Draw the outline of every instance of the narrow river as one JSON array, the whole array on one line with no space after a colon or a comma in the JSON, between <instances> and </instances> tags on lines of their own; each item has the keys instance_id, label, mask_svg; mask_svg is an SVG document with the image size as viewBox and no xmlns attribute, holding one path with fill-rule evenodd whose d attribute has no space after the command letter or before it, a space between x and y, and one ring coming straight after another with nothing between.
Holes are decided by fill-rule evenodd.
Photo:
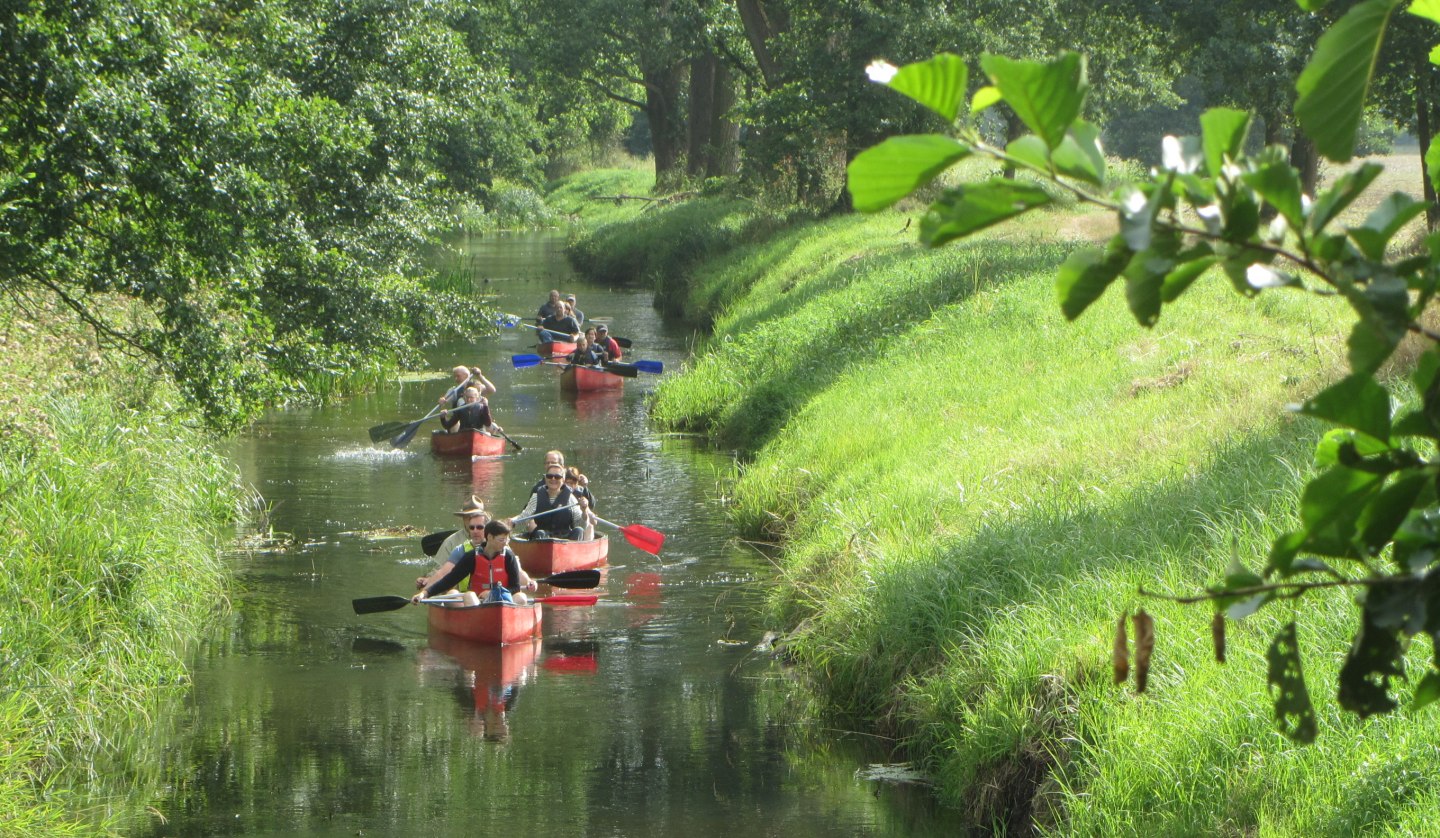
<instances>
[{"instance_id":1,"label":"narrow river","mask_svg":"<svg viewBox=\"0 0 1440 838\"><path fill-rule=\"evenodd\" d=\"M762 554L733 540L724 516L719 480L730 460L690 439L655 434L645 424L645 400L657 377L629 378L622 393L565 394L554 366L512 369L510 355L534 352L534 331L516 328L433 353L433 369L479 364L499 389L491 399L495 418L525 450L475 462L434 457L428 447L429 422L403 451L369 444L367 428L384 421L422 417L449 383L440 377L393 386L333 407L274 411L235 444L233 454L244 475L269 505L275 544L236 552L232 611L199 653L191 698L157 726L175 732L157 767L165 794L143 821L121 825L129 835L473 836L504 833L567 836L916 836L954 834L953 822L921 789L856 778L871 756L840 732L804 734L784 701L783 670L755 646L769 627L758 622L758 600L772 574ZM635 549L614 532L598 606L548 608L541 642L500 649L429 636L421 607L356 616L352 598L414 592L414 579L435 565L420 552L418 534L457 527L455 512L473 492L501 516L518 514L552 447L589 475L601 516L620 525L643 524L668 536L658 557ZM472 265L505 310L530 316L551 287L578 294L580 309L635 343L628 355L678 369L690 336L661 322L646 290L589 287L573 277L561 256L562 238L543 236L490 236L472 242ZM375 530L415 527L409 538L376 538Z\"/></svg>"}]
</instances>

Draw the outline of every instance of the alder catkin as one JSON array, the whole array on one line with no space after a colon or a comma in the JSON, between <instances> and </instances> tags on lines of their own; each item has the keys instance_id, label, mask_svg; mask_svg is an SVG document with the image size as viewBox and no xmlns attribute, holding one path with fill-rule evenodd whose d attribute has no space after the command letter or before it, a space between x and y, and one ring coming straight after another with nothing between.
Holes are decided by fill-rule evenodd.
<instances>
[{"instance_id":1,"label":"alder catkin","mask_svg":"<svg viewBox=\"0 0 1440 838\"><path fill-rule=\"evenodd\" d=\"M1218 611L1213 615L1211 628L1214 651L1216 661L1222 664L1226 662L1226 621L1224 613Z\"/></svg>"},{"instance_id":2,"label":"alder catkin","mask_svg":"<svg viewBox=\"0 0 1440 838\"><path fill-rule=\"evenodd\" d=\"M1127 615L1122 614L1118 622L1112 653L1112 663L1114 674L1114 683L1118 685L1123 683L1127 680L1129 672L1129 652L1126 628Z\"/></svg>"},{"instance_id":3,"label":"alder catkin","mask_svg":"<svg viewBox=\"0 0 1440 838\"><path fill-rule=\"evenodd\" d=\"M1147 687L1152 653L1155 644L1154 623L1153 618L1142 609L1135 614L1133 619L1135 638L1135 655L1136 687L1137 693L1144 693Z\"/></svg>"}]
</instances>

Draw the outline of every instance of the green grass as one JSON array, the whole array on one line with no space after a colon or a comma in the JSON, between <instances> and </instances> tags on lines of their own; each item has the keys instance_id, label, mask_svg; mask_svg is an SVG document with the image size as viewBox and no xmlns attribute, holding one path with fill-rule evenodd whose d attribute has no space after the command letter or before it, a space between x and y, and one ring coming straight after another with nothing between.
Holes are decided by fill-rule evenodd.
<instances>
[{"instance_id":1,"label":"green grass","mask_svg":"<svg viewBox=\"0 0 1440 838\"><path fill-rule=\"evenodd\" d=\"M1343 592L1313 596L1230 625L1230 663L1212 661L1208 609L1138 595L1139 589L1188 595L1215 581L1234 553L1258 567L1272 538L1291 527L1320 427L1284 412L1342 369L1346 312L1332 302L1285 293L1241 300L1222 279L1203 282L1150 331L1137 326L1114 291L1074 324L1059 315L1051 276L1070 245L1053 231L1085 228L1084 218L1059 210L938 251L919 250L899 213L792 225L730 247L682 277L689 317L714 322L714 333L678 375L665 378L651 412L661 427L702 431L745 455L726 497L742 534L784 541L771 603L775 623L789 629L785 647L832 720L894 737L939 780L940 795L982 830L1063 835L1419 835L1440 816L1439 738L1426 713L1361 720L1337 710L1333 697L1337 669L1353 631L1354 609ZM1305 666L1323 732L1317 745L1296 747L1274 731L1265 680L1265 648L1280 625L1298 618ZM1159 641L1148 693L1110 683L1109 649L1118 616L1141 606L1155 616Z\"/></svg>"},{"instance_id":2,"label":"green grass","mask_svg":"<svg viewBox=\"0 0 1440 838\"><path fill-rule=\"evenodd\" d=\"M217 552L219 529L234 521L239 495L235 471L180 412L173 393L143 371L85 350L57 328L17 339L14 322L4 324L9 363L0 378L7 406L0 427L0 507L8 526L0 543L0 785L0 834L67 835L96 828L68 805L64 787L125 782L124 771L107 770L123 757L120 739L146 735L153 703L185 684L184 651L223 600L225 573Z\"/></svg>"}]
</instances>

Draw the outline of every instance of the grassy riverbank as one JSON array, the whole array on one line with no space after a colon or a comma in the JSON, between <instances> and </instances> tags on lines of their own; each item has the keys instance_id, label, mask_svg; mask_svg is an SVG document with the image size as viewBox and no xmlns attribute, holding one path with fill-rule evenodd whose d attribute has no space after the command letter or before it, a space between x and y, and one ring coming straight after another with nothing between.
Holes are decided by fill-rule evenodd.
<instances>
[{"instance_id":1,"label":"grassy riverbank","mask_svg":"<svg viewBox=\"0 0 1440 838\"><path fill-rule=\"evenodd\" d=\"M1232 626L1229 664L1211 659L1208 610L1136 595L1138 589L1189 594L1216 580L1234 554L1257 566L1271 539L1291 525L1319 429L1284 412L1341 369L1345 315L1333 303L1283 293L1241 300L1220 280L1192 294L1153 330L1139 329L1115 292L1075 324L1064 322L1053 296L1053 268L1098 219L1065 211L1042 213L959 246L924 252L900 213L778 226L767 234L739 238L673 282L687 289L679 308L715 332L681 374L665 378L653 402L653 418L666 428L700 431L747 456L729 494L740 529L749 537L784 540L773 604L777 621L791 630L786 645L832 720L891 737L938 779L940 795L983 829L1075 835L1301 835L1420 834L1440 815L1440 737L1425 718L1400 714L1363 721L1337 711L1333 683L1355 616L1342 592L1310 597L1294 612L1281 607ZM1295 747L1272 730L1264 652L1278 626L1299 614L1304 661L1323 732L1316 746ZM1142 606L1157 618L1158 649L1147 694L1110 684L1108 646L1120 613ZM635 228L595 235L595 242L651 241L646 260L679 265L686 259ZM692 218L722 209L690 208Z\"/></svg>"},{"instance_id":2,"label":"grassy riverbank","mask_svg":"<svg viewBox=\"0 0 1440 838\"><path fill-rule=\"evenodd\" d=\"M0 427L0 502L7 524L0 555L0 835L91 834L96 824L67 806L71 801L55 788L79 783L129 789L119 742L147 736L153 702L186 683L182 652L223 601L225 574L217 554L216 530L234 519L239 495L235 471L210 448L170 388L117 356L86 347L86 338L50 318L23 319L14 314L0 317L0 341L8 361L0 373L5 408Z\"/></svg>"}]
</instances>

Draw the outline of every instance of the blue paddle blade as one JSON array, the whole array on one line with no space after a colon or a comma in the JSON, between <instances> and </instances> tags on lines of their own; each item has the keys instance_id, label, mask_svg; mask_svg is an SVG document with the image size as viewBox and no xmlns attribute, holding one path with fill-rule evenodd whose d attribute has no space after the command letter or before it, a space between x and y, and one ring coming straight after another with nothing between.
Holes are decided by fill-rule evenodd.
<instances>
[{"instance_id":1,"label":"blue paddle blade","mask_svg":"<svg viewBox=\"0 0 1440 838\"><path fill-rule=\"evenodd\" d=\"M511 361L514 368L525 368L541 364L544 360L541 356L533 354L512 355Z\"/></svg>"},{"instance_id":2,"label":"blue paddle blade","mask_svg":"<svg viewBox=\"0 0 1440 838\"><path fill-rule=\"evenodd\" d=\"M642 372L657 374L663 373L663 363L659 361L645 360L638 360L634 362L634 366Z\"/></svg>"},{"instance_id":3,"label":"blue paddle blade","mask_svg":"<svg viewBox=\"0 0 1440 838\"><path fill-rule=\"evenodd\" d=\"M510 329L514 328L520 320L517 316L508 314L503 314L495 320L495 324L499 327Z\"/></svg>"}]
</instances>

